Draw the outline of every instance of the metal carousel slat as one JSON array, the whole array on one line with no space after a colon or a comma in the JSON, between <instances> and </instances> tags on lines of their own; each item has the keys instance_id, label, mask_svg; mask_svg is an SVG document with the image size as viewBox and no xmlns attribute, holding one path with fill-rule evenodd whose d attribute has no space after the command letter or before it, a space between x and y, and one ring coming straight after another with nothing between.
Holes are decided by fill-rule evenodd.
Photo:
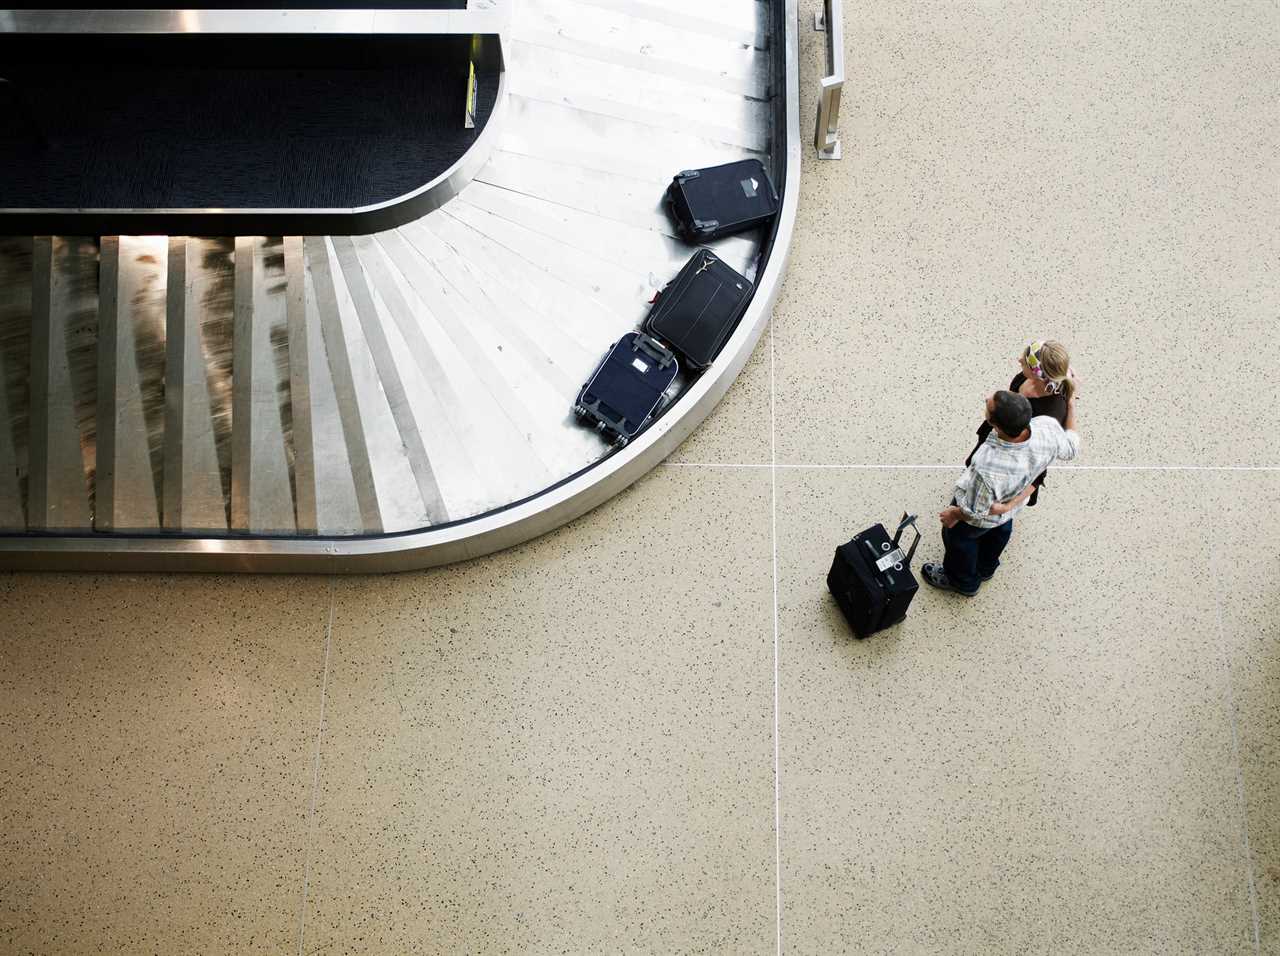
<instances>
[{"instance_id":1,"label":"metal carousel slat","mask_svg":"<svg viewBox=\"0 0 1280 956\"><path fill-rule=\"evenodd\" d=\"M327 244L323 237L307 237L304 241L308 269L314 288L324 352L333 388L359 511L360 530L365 533L379 533L383 527L382 519L365 427L369 411L369 397L358 395L347 340L339 307L338 294Z\"/></svg>"},{"instance_id":2,"label":"metal carousel slat","mask_svg":"<svg viewBox=\"0 0 1280 956\"><path fill-rule=\"evenodd\" d=\"M557 438L540 413L546 411L548 402L537 381L521 374L524 370L485 336L481 326L463 318L459 310L465 307L460 297L450 293L442 277L398 230L378 236L380 241L434 319L437 327L505 416L515 427L534 460L541 462L547 475L555 475L559 470L557 463L567 452L550 439Z\"/></svg>"},{"instance_id":3,"label":"metal carousel slat","mask_svg":"<svg viewBox=\"0 0 1280 956\"><path fill-rule=\"evenodd\" d=\"M0 531L21 531L27 527L26 476L28 465L29 401L29 380L31 353L33 241L27 237L0 238Z\"/></svg>"},{"instance_id":4,"label":"metal carousel slat","mask_svg":"<svg viewBox=\"0 0 1280 956\"><path fill-rule=\"evenodd\" d=\"M425 521L430 524L445 523L449 518L432 464L410 406L399 371L394 362L388 340L374 302L372 293L352 240L346 237L332 237L332 243L365 338L368 348L425 510Z\"/></svg>"},{"instance_id":5,"label":"metal carousel slat","mask_svg":"<svg viewBox=\"0 0 1280 956\"><path fill-rule=\"evenodd\" d=\"M295 509L283 409L287 404L289 357L288 353L289 293L283 237L237 237L235 253L235 311L233 365L231 526L234 530L261 533L293 533L296 529Z\"/></svg>"},{"instance_id":6,"label":"metal carousel slat","mask_svg":"<svg viewBox=\"0 0 1280 956\"><path fill-rule=\"evenodd\" d=\"M92 528L91 490L93 447L84 448L77 413L86 386L71 353L81 358L86 350L83 340L96 336L97 286L96 248L89 239L61 237L36 237L33 249L32 319L30 383L30 457L28 527L39 530Z\"/></svg>"},{"instance_id":7,"label":"metal carousel slat","mask_svg":"<svg viewBox=\"0 0 1280 956\"><path fill-rule=\"evenodd\" d=\"M691 253L689 244L663 231L640 228L620 223L612 223L595 234L592 227L599 227L601 220L594 215L536 197L490 186L484 183L475 183L461 202L466 202L511 222L527 226L585 252L591 251L621 268L644 268L647 284L658 289L685 264ZM758 253L758 242L742 237L728 237L709 244L725 261L740 271L746 271Z\"/></svg>"},{"instance_id":8,"label":"metal carousel slat","mask_svg":"<svg viewBox=\"0 0 1280 956\"><path fill-rule=\"evenodd\" d=\"M572 351L563 353L552 345L562 344L554 332L540 337L538 329L524 327L533 324L524 310L506 311L500 307L470 271L454 250L429 231L410 225L400 229L401 234L423 255L428 258L452 291L460 297L459 311L469 319L472 326L483 325L488 331L487 338L506 355L515 355L532 374L553 391L562 403L571 401L576 391L576 376L562 363L561 354L572 356Z\"/></svg>"},{"instance_id":9,"label":"metal carousel slat","mask_svg":"<svg viewBox=\"0 0 1280 956\"><path fill-rule=\"evenodd\" d=\"M510 99L510 132L503 145L531 155L558 158L567 142L576 146L568 155L610 158L583 164L608 171L616 166L623 170L640 168L644 176L659 176L669 181L671 176L682 169L710 166L743 158L753 151L703 135L700 129L679 133L655 128L624 118L583 111L566 104L531 98L512 93Z\"/></svg>"},{"instance_id":10,"label":"metal carousel slat","mask_svg":"<svg viewBox=\"0 0 1280 956\"><path fill-rule=\"evenodd\" d=\"M358 534L366 527L362 516L361 495L376 508L372 489L367 487L363 493L358 491L339 395L331 370L334 361L328 352L328 338L322 328L324 321L312 262L313 256L321 256L321 269L327 269L328 261L322 237L305 237L302 242L305 284L305 332L315 487L317 533L321 535ZM336 317L336 291L328 294ZM296 411L298 399L295 394L293 402Z\"/></svg>"},{"instance_id":11,"label":"metal carousel slat","mask_svg":"<svg viewBox=\"0 0 1280 956\"><path fill-rule=\"evenodd\" d=\"M675 231L664 208L663 195L670 176L665 180L641 180L611 172L604 172L505 151L496 151L475 181L542 199L596 216L601 220L611 220L640 228L670 232Z\"/></svg>"},{"instance_id":12,"label":"metal carousel slat","mask_svg":"<svg viewBox=\"0 0 1280 956\"><path fill-rule=\"evenodd\" d=\"M511 83L511 94L525 99L574 109L588 118L595 115L609 119L624 121L635 126L649 129L660 135L686 135L690 127L698 130L699 138L731 148L761 153L768 148L768 131L765 123L730 125L725 121L733 116L723 112L713 116L690 115L692 110L663 108L627 103L577 91L567 92L563 84L531 77ZM744 98L738 98L743 113L749 113L747 107L758 104Z\"/></svg>"},{"instance_id":13,"label":"metal carousel slat","mask_svg":"<svg viewBox=\"0 0 1280 956\"><path fill-rule=\"evenodd\" d=\"M165 316L167 293L167 243L165 237L125 237L104 237L100 244L98 356L97 450L95 528L100 531L147 531L161 528L162 443L164 426Z\"/></svg>"},{"instance_id":14,"label":"metal carousel slat","mask_svg":"<svg viewBox=\"0 0 1280 956\"><path fill-rule=\"evenodd\" d=\"M174 237L169 240L167 291L165 461L163 483L163 527L171 531L227 531L228 523L231 340L234 326L234 290L233 241Z\"/></svg>"},{"instance_id":15,"label":"metal carousel slat","mask_svg":"<svg viewBox=\"0 0 1280 956\"><path fill-rule=\"evenodd\" d=\"M375 491L381 515L383 532L426 526L430 523L426 503L420 494L410 461L377 366L357 310L354 296L337 255L334 236L326 240L351 372L368 450ZM432 490L433 499L438 499L438 491Z\"/></svg>"},{"instance_id":16,"label":"metal carousel slat","mask_svg":"<svg viewBox=\"0 0 1280 956\"><path fill-rule=\"evenodd\" d=\"M490 285L503 283L518 300L554 322L587 352L597 358L604 345L634 325L634 318L623 318L611 305L565 281L509 249L495 242L472 226L447 214L429 219L425 226L464 255L472 265L486 276Z\"/></svg>"},{"instance_id":17,"label":"metal carousel slat","mask_svg":"<svg viewBox=\"0 0 1280 956\"><path fill-rule=\"evenodd\" d=\"M595 349L585 347L566 329L559 313L549 315L516 293L512 286L491 271L486 271L438 233L415 223L415 243L430 242L438 245L443 262L448 264L450 281L473 307L481 310L536 363L545 365L544 374L563 391L566 385L576 390L584 371L596 358Z\"/></svg>"},{"instance_id":18,"label":"metal carousel slat","mask_svg":"<svg viewBox=\"0 0 1280 956\"><path fill-rule=\"evenodd\" d=\"M758 0L737 0L733 2L721 0L717 3L693 8L684 0L577 0L578 4L589 6L639 19L654 21L686 32L690 32L737 44L755 46L762 41L757 23L752 23L753 18L758 19L761 5Z\"/></svg>"},{"instance_id":19,"label":"metal carousel slat","mask_svg":"<svg viewBox=\"0 0 1280 956\"><path fill-rule=\"evenodd\" d=\"M647 299L651 284L647 274L634 267L621 267L607 260L596 250L584 250L550 235L539 232L534 223L528 225L501 217L472 204L456 201L444 210L447 214L472 227L482 234L587 294L603 298L613 304L614 309L637 319L642 315L641 307ZM600 245L608 240L601 236Z\"/></svg>"},{"instance_id":20,"label":"metal carousel slat","mask_svg":"<svg viewBox=\"0 0 1280 956\"><path fill-rule=\"evenodd\" d=\"M512 27L517 36L528 42L596 59L614 62L687 81L694 86L704 85L763 99L767 96L769 61L765 52L741 43L717 42L707 37L655 22L613 13L566 0L557 0L553 3L528 2L515 10Z\"/></svg>"},{"instance_id":21,"label":"metal carousel slat","mask_svg":"<svg viewBox=\"0 0 1280 956\"><path fill-rule=\"evenodd\" d=\"M743 88L730 89L691 85L687 81L611 60L604 60L516 39L509 46L510 89L536 99L557 91L555 101L573 105L584 93L593 98L588 103L614 104L642 109L651 120L675 130L709 127L731 132L726 141L739 142L739 137L764 138L757 148L766 149L771 128L769 102L749 95ZM662 117L651 116L660 105Z\"/></svg>"},{"instance_id":22,"label":"metal carousel slat","mask_svg":"<svg viewBox=\"0 0 1280 956\"><path fill-rule=\"evenodd\" d=\"M531 493L530 487L553 480L551 467L539 454L527 414L507 384L500 381L475 349L461 350L428 305L432 298L423 262L396 233L376 236L379 249L390 265L392 285L408 304L440 380L458 397L458 412L464 439L480 477L484 501L513 500Z\"/></svg>"},{"instance_id":23,"label":"metal carousel slat","mask_svg":"<svg viewBox=\"0 0 1280 956\"><path fill-rule=\"evenodd\" d=\"M288 437L287 447L291 454L295 526L299 533L317 533L318 521L315 437L312 424L311 350L309 340L307 280L303 242L300 236L283 237L283 246L286 287L287 370L288 394L280 403L283 427Z\"/></svg>"},{"instance_id":24,"label":"metal carousel slat","mask_svg":"<svg viewBox=\"0 0 1280 956\"><path fill-rule=\"evenodd\" d=\"M353 242L369 280L391 352L410 400L410 408L419 426L448 514L454 519L474 515L488 506L489 499L478 465L489 471L497 470L496 460L489 452L487 442L482 445L468 440L476 436L476 415L459 394L425 336L420 319L394 277L393 268L373 237L354 237Z\"/></svg>"}]
</instances>

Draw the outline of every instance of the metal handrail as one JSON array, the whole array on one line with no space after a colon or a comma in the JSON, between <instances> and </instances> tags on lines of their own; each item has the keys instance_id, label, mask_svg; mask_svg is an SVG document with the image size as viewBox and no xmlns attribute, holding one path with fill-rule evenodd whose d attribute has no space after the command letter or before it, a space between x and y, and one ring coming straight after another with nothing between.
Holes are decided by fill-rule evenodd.
<instances>
[{"instance_id":1,"label":"metal handrail","mask_svg":"<svg viewBox=\"0 0 1280 956\"><path fill-rule=\"evenodd\" d=\"M842 91L845 78L842 0L824 0L824 10L815 14L815 30L825 30L827 37L827 49L830 74L820 80L820 96L818 101L815 146L819 159L841 159L841 147L838 128Z\"/></svg>"}]
</instances>

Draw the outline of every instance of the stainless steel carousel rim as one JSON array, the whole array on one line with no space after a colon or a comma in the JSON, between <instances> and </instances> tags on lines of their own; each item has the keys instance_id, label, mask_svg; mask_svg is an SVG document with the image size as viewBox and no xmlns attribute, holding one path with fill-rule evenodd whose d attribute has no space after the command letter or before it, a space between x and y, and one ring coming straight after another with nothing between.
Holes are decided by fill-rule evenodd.
<instances>
[{"instance_id":1,"label":"stainless steel carousel rim","mask_svg":"<svg viewBox=\"0 0 1280 956\"><path fill-rule=\"evenodd\" d=\"M778 163L785 169L779 184L782 203L748 311L712 367L688 387L667 412L627 446L533 496L477 516L420 530L367 536L280 537L220 535L182 537L159 534L21 534L0 536L0 567L13 569L151 571L242 571L288 573L349 573L399 571L447 564L511 547L553 530L605 502L662 462L714 408L742 369L765 328L778 295L789 257L799 195L800 161L797 0L783 0L774 16L781 42L773 48L775 76L785 85L780 104ZM436 13L442 20L457 15Z\"/></svg>"}]
</instances>

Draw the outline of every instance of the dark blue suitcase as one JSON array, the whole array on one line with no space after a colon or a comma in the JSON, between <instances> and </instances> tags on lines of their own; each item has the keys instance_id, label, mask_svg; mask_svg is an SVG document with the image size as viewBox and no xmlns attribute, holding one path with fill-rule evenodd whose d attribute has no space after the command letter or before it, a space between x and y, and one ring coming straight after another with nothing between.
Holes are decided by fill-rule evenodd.
<instances>
[{"instance_id":1,"label":"dark blue suitcase","mask_svg":"<svg viewBox=\"0 0 1280 956\"><path fill-rule=\"evenodd\" d=\"M776 190L763 164L757 159L748 159L708 168L683 171L676 175L667 190L666 201L681 237L691 243L708 242L766 224L779 210L779 200Z\"/></svg>"},{"instance_id":2,"label":"dark blue suitcase","mask_svg":"<svg viewBox=\"0 0 1280 956\"><path fill-rule=\"evenodd\" d=\"M665 404L665 394L678 373L678 362L673 352L642 332L629 332L611 346L598 367L579 392L574 408L576 415L594 426L617 445L624 445L640 431Z\"/></svg>"}]
</instances>

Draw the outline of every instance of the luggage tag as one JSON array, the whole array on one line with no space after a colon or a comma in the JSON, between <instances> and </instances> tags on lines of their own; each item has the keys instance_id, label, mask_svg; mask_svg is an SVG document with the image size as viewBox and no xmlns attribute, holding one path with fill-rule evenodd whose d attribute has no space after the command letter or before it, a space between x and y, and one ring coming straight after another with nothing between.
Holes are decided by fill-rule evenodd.
<instances>
[{"instance_id":1,"label":"luggage tag","mask_svg":"<svg viewBox=\"0 0 1280 956\"><path fill-rule=\"evenodd\" d=\"M883 572L892 567L896 570L902 570L903 566L902 562L906 556L904 551L900 547L896 547L878 559L875 564L876 568L879 572Z\"/></svg>"},{"instance_id":2,"label":"luggage tag","mask_svg":"<svg viewBox=\"0 0 1280 956\"><path fill-rule=\"evenodd\" d=\"M881 546L886 552L876 560L875 565L878 571L882 573L886 571L891 567L895 570L901 571L905 566L909 566L921 538L919 530L916 524L916 516L904 512L902 519L895 533L892 543L883 542ZM915 533L915 538L909 550L905 553L899 545L902 532L909 525Z\"/></svg>"}]
</instances>

